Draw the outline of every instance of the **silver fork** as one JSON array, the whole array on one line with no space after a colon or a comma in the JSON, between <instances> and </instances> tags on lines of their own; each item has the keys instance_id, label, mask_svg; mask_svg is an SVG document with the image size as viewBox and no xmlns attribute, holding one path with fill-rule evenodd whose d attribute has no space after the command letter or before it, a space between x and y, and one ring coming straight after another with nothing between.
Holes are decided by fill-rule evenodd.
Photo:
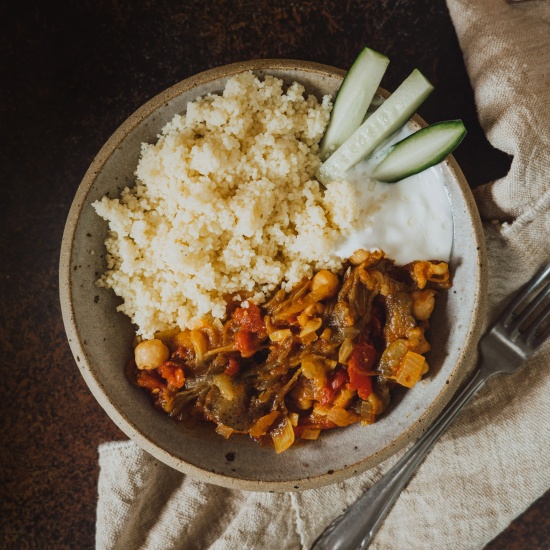
<instances>
[{"instance_id":1,"label":"silver fork","mask_svg":"<svg viewBox=\"0 0 550 550\"><path fill-rule=\"evenodd\" d=\"M437 440L445 431L470 399L492 375L499 373L513 374L550 334L550 303L545 303L550 296L550 262L516 295L491 328L480 341L480 356L479 367L468 384L452 401L430 427L389 471L343 514L334 520L314 543L311 550L363 550L369 545L385 517L414 472Z\"/></svg>"}]
</instances>

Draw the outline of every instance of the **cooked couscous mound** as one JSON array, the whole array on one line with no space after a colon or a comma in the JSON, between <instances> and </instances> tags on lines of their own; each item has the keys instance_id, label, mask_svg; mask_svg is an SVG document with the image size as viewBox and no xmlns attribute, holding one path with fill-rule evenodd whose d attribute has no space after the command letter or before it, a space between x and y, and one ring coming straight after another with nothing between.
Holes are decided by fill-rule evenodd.
<instances>
[{"instance_id":1,"label":"cooked couscous mound","mask_svg":"<svg viewBox=\"0 0 550 550\"><path fill-rule=\"evenodd\" d=\"M268 75L262 80L247 72L229 79L222 95L209 95L188 104L186 115L177 115L163 129L156 145L144 144L136 172L136 187L124 189L119 199L104 198L94 204L95 211L109 223L110 233L106 241L108 270L99 281L100 285L113 289L125 301L119 308L138 326L138 334L149 339L157 330L192 327L202 316L225 317L227 295L237 293L260 304L280 284L288 290L303 278L322 268L339 272L342 262L334 253L335 243L353 230L358 218L353 188L347 182L334 182L325 190L313 177L319 165L318 145L329 119L331 104L327 95L321 103L313 96L304 96L304 87L295 82L286 91L281 80Z\"/></svg>"}]
</instances>

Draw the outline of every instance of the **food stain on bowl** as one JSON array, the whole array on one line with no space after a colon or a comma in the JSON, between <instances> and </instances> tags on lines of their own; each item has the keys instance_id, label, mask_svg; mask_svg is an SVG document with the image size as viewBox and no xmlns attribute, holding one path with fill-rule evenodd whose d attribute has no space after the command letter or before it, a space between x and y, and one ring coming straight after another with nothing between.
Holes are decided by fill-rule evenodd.
<instances>
[{"instance_id":1,"label":"food stain on bowl","mask_svg":"<svg viewBox=\"0 0 550 550\"><path fill-rule=\"evenodd\" d=\"M105 145L85 177L73 204L64 236L60 276L64 317L73 352L84 359L79 365L85 379L96 397L117 424L143 447L158 458L178 469L199 478L225 486L257 490L292 490L299 481L300 490L338 481L375 465L404 445L419 431L418 421L429 422L448 400L473 358L469 350L482 308L484 270L479 259L483 251L479 222L468 188L452 157L437 167L441 190L448 194L453 214L454 239L450 263L455 293L447 294L443 303L433 312L436 319L430 338L433 348L429 356L431 371L429 381L398 397L394 406L373 424L381 391L378 382L361 385L357 380L375 379L372 365L359 367L350 379L349 364L351 352L358 352L359 341L372 346L379 361L387 344L375 346L371 318L367 317L348 345L350 353L339 362L340 349L345 340L343 323L335 323L329 312L339 303L337 297L350 275L358 270L398 274L396 284L403 293L403 279L414 281L414 268L402 272L381 255L372 250L359 262L344 264L336 252L343 243L361 231L358 221L361 210L356 201L348 201L356 182L329 182L325 191L315 180L314 175L319 163L314 157L327 117L325 94L335 95L341 82L341 71L310 63L279 61L254 61L209 71L179 84L152 100L126 122ZM153 257L158 250L143 239L144 252L132 249L148 229L143 218L159 216L144 192L139 196L140 181L135 188L134 172L148 153L158 147L156 136L161 132L172 139L182 139L171 132L198 96L207 97L206 103L215 103L217 98L207 93L221 94L229 81L230 85L240 79L254 79L258 86L266 86L265 82L280 82L281 90L296 94L303 84L308 102L309 130L307 124L300 131L305 138L299 147L307 166L297 177L292 193L305 193L307 209L294 211L295 220L304 217L304 233L309 231L311 210L323 213L331 237L319 245L320 254L305 240L300 244L306 259L296 254L291 235L285 235L290 253L282 246L270 249L271 255L262 250L267 262L277 257L279 270L267 269L263 271L277 277L258 279L245 273L246 263L235 266L233 280L227 257L219 281L213 277L220 248L226 249L238 220L233 219L221 241L205 253L212 267L210 280L201 289L209 298L180 309L192 292L178 288L179 296L168 295L165 307L140 311L135 298L141 293L159 294L159 289L134 282L154 279L154 270L140 272L139 260L146 254ZM170 413L174 410L168 401L192 381L196 382L204 373L190 372L185 353L195 353L205 342L204 354L218 348L209 365L217 363L208 375L212 377L207 391L216 395L215 399L206 392L194 401L195 422L206 411L226 440L200 422L195 426L178 423L153 409L143 388L133 386L124 373L128 358L132 357L133 327L128 319L114 311L122 305L108 289L95 290L96 279L106 270L100 251L108 237L108 275L102 279L105 286L116 287L116 274L122 266L121 246L130 250L129 265L125 265L127 282L122 309L131 315L143 336L150 338L156 334L162 346L157 365L141 363L130 368L130 379L144 387L149 378L149 390L161 408ZM289 350L295 347L293 361L279 377L267 377L269 384L289 385L286 393L269 392L265 387L253 386L256 403L263 390L266 399L255 416L245 412L236 424L232 410L228 415L220 411L220 403L234 401L238 378L253 366L258 371L271 350L279 352L286 338L290 338ZM313 293L313 275L326 268L337 277L339 288L306 306L317 304L324 311L299 311L284 320L285 326L273 326L275 310L267 310L274 294L284 298L296 291L299 280L305 289L300 299ZM231 294L232 309L251 312L260 307L264 308L259 331L247 330L248 341L238 335L244 323L234 323L227 339L223 341L224 325L233 322L224 319L226 303L219 300L226 294ZM429 315L424 319L411 315L415 323L406 330L423 327L418 349L411 345L402 351L399 364L409 352L406 364L415 369L414 383L426 369L423 336ZM219 173L221 165L215 163L211 154L195 149L198 160L184 159L195 173L197 191L202 183L211 184L207 176ZM334 407L334 400L321 404L323 390L329 388L340 371L347 375L333 400L343 394L344 385L350 395L344 406ZM179 127L195 142L188 151L207 143L204 138L206 123L201 118L193 128ZM121 216L116 199L124 187L122 204L132 209L134 216L130 224ZM275 442L277 450L286 450L281 454L274 453L272 447L263 447L235 432L251 433L256 439ZM324 333L326 341L339 344L322 356L319 368L317 352ZM107 236L106 225L93 213L92 204L111 222L114 232ZM159 212L168 219L186 215L184 208ZM220 224L220 215L198 217L205 228L214 219ZM353 462L341 452L350 446L358 449ZM288 440L303 436L311 441L289 447ZM249 204L245 191L235 212L240 212ZM350 424L354 424L343 429L331 429L317 439L322 428ZM70 267L81 264L86 254L89 267L74 272ZM332 186L337 190L332 201L322 201ZM307 348L309 356L314 355L316 361L308 361L298 355ZM156 179L171 183L155 165ZM281 201L276 199L266 212L268 216ZM164 192L153 183L152 193L158 196ZM442 263L423 261L416 264L437 266ZM452 323L453 317L463 320L462 327ZM294 390L301 376L303 391ZM251 235L241 234L250 240L260 230L256 228ZM400 373L395 369L388 375L396 379ZM209 327L200 328L206 314ZM164 259L157 267L161 271L167 265ZM424 125L416 116L411 124ZM137 273L138 279L131 279L127 273ZM355 173L369 169L358 165ZM200 207L208 209L204 196ZM284 233L285 228L279 219L279 230ZM277 341L279 331L287 336ZM169 273L170 284L174 285L173 274ZM339 196L348 198L347 202L338 201ZM325 330L339 333L339 339ZM224 149L231 151L230 139ZM269 239L271 224L265 228ZM251 261L258 251L252 248ZM293 389L292 399L284 399ZM249 215L248 224L257 221ZM308 323L315 324L307 334ZM164 392L169 385L173 394ZM207 116L216 116L211 108ZM198 278L195 272L186 278ZM162 391L166 399L157 399ZM89 297L101 296L97 302ZM175 167L163 166L168 172ZM169 234L160 232L159 239ZM340 213L334 209L341 203ZM416 291L407 284L407 291ZM229 461L226 456L239 457ZM150 144L142 149L141 142ZM427 286L440 283L437 279ZM327 474L327 463L332 474Z\"/></svg>"}]
</instances>

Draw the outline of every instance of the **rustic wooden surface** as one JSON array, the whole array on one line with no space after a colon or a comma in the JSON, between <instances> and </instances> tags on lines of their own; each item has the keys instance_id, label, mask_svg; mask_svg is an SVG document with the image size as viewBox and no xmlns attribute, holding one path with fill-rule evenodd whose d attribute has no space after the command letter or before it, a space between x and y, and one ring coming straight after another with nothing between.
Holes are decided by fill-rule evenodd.
<instances>
[{"instance_id":1,"label":"rustic wooden surface","mask_svg":"<svg viewBox=\"0 0 550 550\"><path fill-rule=\"evenodd\" d=\"M253 58L303 58L347 69L363 44L384 52L393 60L382 85L391 90L416 66L436 85L436 91L420 112L429 121L463 117L470 134L456 155L472 187L506 173L510 160L487 143L477 121L474 100L450 18L443 0L420 0L413 2L322 0L296 1L234 0L173 2L156 0L93 0L37 2L0 2L0 223L0 353L2 396L0 400L0 548L94 548L98 443L125 438L101 409L85 385L74 362L65 337L58 299L57 265L64 222L79 182L95 154L117 126L141 104L173 83L210 67ZM491 549L549 548L550 534L548 493L487 547Z\"/></svg>"}]
</instances>

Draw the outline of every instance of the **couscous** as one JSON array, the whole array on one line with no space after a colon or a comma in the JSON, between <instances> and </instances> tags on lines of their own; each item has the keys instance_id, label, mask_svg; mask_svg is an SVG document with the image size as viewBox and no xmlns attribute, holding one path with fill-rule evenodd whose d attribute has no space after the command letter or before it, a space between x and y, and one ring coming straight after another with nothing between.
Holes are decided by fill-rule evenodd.
<instances>
[{"instance_id":1,"label":"couscous","mask_svg":"<svg viewBox=\"0 0 550 550\"><path fill-rule=\"evenodd\" d=\"M221 95L208 95L188 104L186 113L175 117L164 127L156 144L143 144L134 187L124 189L120 198L105 198L93 204L97 213L109 223L110 233L106 242L108 269L98 283L112 290L124 300L118 309L130 317L142 337L151 338L155 332L175 327L190 328L203 317L224 318L228 295L237 301L248 298L259 305L279 286L288 291L305 277L311 277L316 269L341 270L342 260L334 254L335 244L354 230L359 218L353 187L345 181L333 182L325 189L313 177L319 165L318 146L330 118L331 100L327 95L320 102L314 95L306 95L302 84L294 83L285 90L282 80L269 76L261 80L248 71L230 79Z\"/></svg>"}]
</instances>

